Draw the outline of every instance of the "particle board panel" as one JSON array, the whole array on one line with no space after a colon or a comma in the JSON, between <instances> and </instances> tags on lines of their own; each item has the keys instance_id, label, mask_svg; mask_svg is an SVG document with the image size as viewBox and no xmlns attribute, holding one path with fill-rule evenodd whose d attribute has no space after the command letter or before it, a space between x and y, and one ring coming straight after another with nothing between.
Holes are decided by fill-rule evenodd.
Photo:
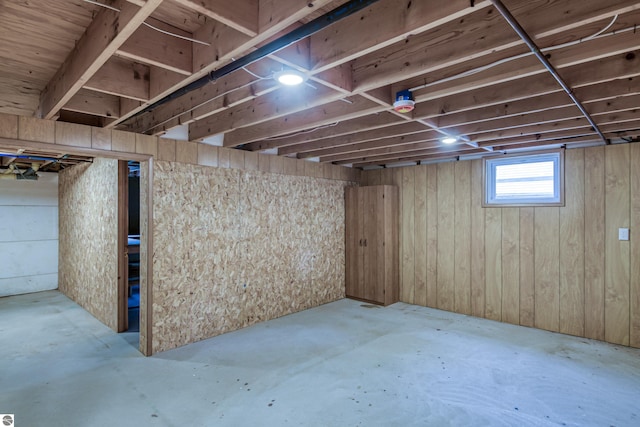
<instances>
[{"instance_id":1,"label":"particle board panel","mask_svg":"<svg viewBox=\"0 0 640 427\"><path fill-rule=\"evenodd\" d=\"M0 114L0 137L13 139L18 137L18 127L19 117L15 115L7 114Z\"/></svg>"},{"instance_id":2,"label":"particle board panel","mask_svg":"<svg viewBox=\"0 0 640 427\"><path fill-rule=\"evenodd\" d=\"M59 122L55 122L55 143L60 144L80 147L91 148L92 139L91 134L91 127L71 123Z\"/></svg>"},{"instance_id":3,"label":"particle board panel","mask_svg":"<svg viewBox=\"0 0 640 427\"><path fill-rule=\"evenodd\" d=\"M297 176L298 174L297 170L298 166L299 160L291 158L285 157L283 159L284 171L284 175ZM257 170L257 165L255 169Z\"/></svg>"},{"instance_id":4,"label":"particle board panel","mask_svg":"<svg viewBox=\"0 0 640 427\"><path fill-rule=\"evenodd\" d=\"M186 163L196 165L198 164L198 142L180 141L176 141L176 161L182 163Z\"/></svg>"},{"instance_id":5,"label":"particle board panel","mask_svg":"<svg viewBox=\"0 0 640 427\"><path fill-rule=\"evenodd\" d=\"M158 138L154 136L149 135L135 134L135 152L141 154L147 154L152 156L157 157L158 151Z\"/></svg>"},{"instance_id":6,"label":"particle board panel","mask_svg":"<svg viewBox=\"0 0 640 427\"><path fill-rule=\"evenodd\" d=\"M471 315L479 317L485 317L485 250L485 210L482 206L483 189L482 184L482 160L472 160L471 165L471 239Z\"/></svg>"},{"instance_id":7,"label":"particle board panel","mask_svg":"<svg viewBox=\"0 0 640 427\"><path fill-rule=\"evenodd\" d=\"M438 178L436 165L428 165L426 168L426 192L427 238L426 281L426 305L433 308L437 307L437 278L438 254Z\"/></svg>"},{"instance_id":8,"label":"particle board panel","mask_svg":"<svg viewBox=\"0 0 640 427\"><path fill-rule=\"evenodd\" d=\"M205 167L158 161L154 165L153 194L154 227L153 292L153 352L162 351L341 298L345 292L344 193L345 182L233 169Z\"/></svg>"},{"instance_id":9,"label":"particle board panel","mask_svg":"<svg viewBox=\"0 0 640 427\"><path fill-rule=\"evenodd\" d=\"M229 167L233 169L245 169L245 162L244 151L236 149L232 149L229 153Z\"/></svg>"},{"instance_id":10,"label":"particle board panel","mask_svg":"<svg viewBox=\"0 0 640 427\"><path fill-rule=\"evenodd\" d=\"M455 162L455 201L454 218L455 254L454 259L455 263L454 278L455 283L454 310L459 313L467 314L471 314L471 275L471 243L470 239L471 223L470 213L471 193L471 162Z\"/></svg>"},{"instance_id":11,"label":"particle board panel","mask_svg":"<svg viewBox=\"0 0 640 427\"><path fill-rule=\"evenodd\" d=\"M63 170L59 175L59 288L63 293L76 302L109 327L115 330L117 326L117 279L117 241L118 221L117 212L118 178L118 160L96 158L92 164L79 164Z\"/></svg>"},{"instance_id":12,"label":"particle board panel","mask_svg":"<svg viewBox=\"0 0 640 427\"><path fill-rule=\"evenodd\" d=\"M502 208L485 208L485 317L489 319L498 321L502 320Z\"/></svg>"},{"instance_id":13,"label":"particle board panel","mask_svg":"<svg viewBox=\"0 0 640 427\"><path fill-rule=\"evenodd\" d=\"M230 153L231 149L226 148L222 147L218 147L218 167L223 168L229 168L230 166Z\"/></svg>"},{"instance_id":14,"label":"particle board panel","mask_svg":"<svg viewBox=\"0 0 640 427\"><path fill-rule=\"evenodd\" d=\"M520 240L520 208L502 208L502 245L501 249L502 253L502 321L518 325L520 321L520 310L519 306L520 298L520 250L519 246Z\"/></svg>"},{"instance_id":15,"label":"particle board panel","mask_svg":"<svg viewBox=\"0 0 640 427\"><path fill-rule=\"evenodd\" d=\"M279 174L283 174L284 172L284 167L283 158L279 156L275 155L271 156L270 163L270 167L269 171L270 173ZM324 177L324 172L323 170L323 176L321 177ZM324 167L326 165L322 165L324 169Z\"/></svg>"},{"instance_id":16,"label":"particle board panel","mask_svg":"<svg viewBox=\"0 0 640 427\"><path fill-rule=\"evenodd\" d=\"M402 243L400 253L401 264L400 267L401 274L400 287L400 300L403 302L413 304L415 292L415 254L414 250L415 226L414 210L415 196L415 172L416 168L402 168L402 183L401 190L402 194L401 199L402 206L401 211L402 218L401 223L401 239Z\"/></svg>"},{"instance_id":17,"label":"particle board panel","mask_svg":"<svg viewBox=\"0 0 640 427\"><path fill-rule=\"evenodd\" d=\"M640 144L634 144L630 146L630 164L635 166L630 169L631 216L630 221L631 237L630 246L631 267L630 274L630 345L634 347L640 348L640 168L636 166L640 165Z\"/></svg>"},{"instance_id":18,"label":"particle board panel","mask_svg":"<svg viewBox=\"0 0 640 427\"><path fill-rule=\"evenodd\" d=\"M18 138L24 140L42 142L51 143L55 143L55 126L56 122L47 120L42 120L30 117L20 116L19 119Z\"/></svg>"},{"instance_id":19,"label":"particle board panel","mask_svg":"<svg viewBox=\"0 0 640 427\"><path fill-rule=\"evenodd\" d=\"M415 167L415 215L414 219L415 233L415 280L414 303L423 306L427 306L427 213L427 165Z\"/></svg>"},{"instance_id":20,"label":"particle board panel","mask_svg":"<svg viewBox=\"0 0 640 427\"><path fill-rule=\"evenodd\" d=\"M453 163L439 163L437 167L438 178L437 185L438 192L437 196L438 204L438 242L437 265L437 308L452 311L454 310L454 281L455 263L454 259L455 255L454 215L455 203L455 167Z\"/></svg>"},{"instance_id":21,"label":"particle board panel","mask_svg":"<svg viewBox=\"0 0 640 427\"><path fill-rule=\"evenodd\" d=\"M114 151L134 153L136 152L136 134L117 130L112 130L112 150Z\"/></svg>"},{"instance_id":22,"label":"particle board panel","mask_svg":"<svg viewBox=\"0 0 640 427\"><path fill-rule=\"evenodd\" d=\"M584 194L584 149L574 149L566 151L565 178L565 207L560 209L560 306L559 331L563 333L579 336L584 336L584 273L585 269L584 260L585 247Z\"/></svg>"},{"instance_id":23,"label":"particle board panel","mask_svg":"<svg viewBox=\"0 0 640 427\"><path fill-rule=\"evenodd\" d=\"M630 252L629 241L618 241L618 228L623 227L629 228L630 212L630 184L629 145L617 145L607 149L605 153L605 296L605 340L616 344L629 345L629 296Z\"/></svg>"},{"instance_id":24,"label":"particle board panel","mask_svg":"<svg viewBox=\"0 0 640 427\"><path fill-rule=\"evenodd\" d=\"M534 326L538 328L558 332L559 326L559 208L554 207L535 207L534 233L535 237L534 243L535 251L535 312Z\"/></svg>"},{"instance_id":25,"label":"particle board panel","mask_svg":"<svg viewBox=\"0 0 640 427\"><path fill-rule=\"evenodd\" d=\"M605 147L594 147L585 149L585 336L593 339L604 340L605 320L604 316L605 282Z\"/></svg>"},{"instance_id":26,"label":"particle board panel","mask_svg":"<svg viewBox=\"0 0 640 427\"><path fill-rule=\"evenodd\" d=\"M202 143L198 145L198 165L205 166L218 167L218 147Z\"/></svg>"},{"instance_id":27,"label":"particle board panel","mask_svg":"<svg viewBox=\"0 0 640 427\"><path fill-rule=\"evenodd\" d=\"M91 148L109 151L113 150L112 149L112 130L105 128L99 128L91 127Z\"/></svg>"},{"instance_id":28,"label":"particle board panel","mask_svg":"<svg viewBox=\"0 0 640 427\"><path fill-rule=\"evenodd\" d=\"M519 244L520 254L520 290L519 307L520 315L519 324L525 326L534 327L535 299L535 254L534 241L535 237L534 224L535 209L531 207L525 208L520 208L520 215L519 234L520 240Z\"/></svg>"},{"instance_id":29,"label":"particle board panel","mask_svg":"<svg viewBox=\"0 0 640 427\"><path fill-rule=\"evenodd\" d=\"M158 141L158 153L157 160L168 161L176 161L176 145L177 141L173 139L159 138Z\"/></svg>"},{"instance_id":30,"label":"particle board panel","mask_svg":"<svg viewBox=\"0 0 640 427\"><path fill-rule=\"evenodd\" d=\"M251 171L259 170L259 153L257 152L252 152L248 151L244 153L245 155L245 169Z\"/></svg>"}]
</instances>

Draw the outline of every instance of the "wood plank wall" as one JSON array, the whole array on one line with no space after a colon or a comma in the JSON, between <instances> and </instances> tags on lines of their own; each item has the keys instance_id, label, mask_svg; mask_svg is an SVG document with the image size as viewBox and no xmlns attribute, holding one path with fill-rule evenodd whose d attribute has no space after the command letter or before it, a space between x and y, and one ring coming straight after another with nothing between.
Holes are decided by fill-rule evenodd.
<instances>
[{"instance_id":1,"label":"wood plank wall","mask_svg":"<svg viewBox=\"0 0 640 427\"><path fill-rule=\"evenodd\" d=\"M401 224L401 301L506 322L636 347L640 346L640 144L623 145L567 150L565 169L566 207L482 208L482 161L478 160L369 171L362 173L362 185L390 184L401 186ZM618 241L618 231L620 227L631 228L631 241Z\"/></svg>"},{"instance_id":2,"label":"wood plank wall","mask_svg":"<svg viewBox=\"0 0 640 427\"><path fill-rule=\"evenodd\" d=\"M90 156L144 161L151 157L160 160L205 166L246 170L257 170L279 174L355 182L360 178L360 170L336 165L316 163L292 158L288 158L215 146L197 142L180 141L114 130L0 113L0 148L10 149L21 148Z\"/></svg>"}]
</instances>

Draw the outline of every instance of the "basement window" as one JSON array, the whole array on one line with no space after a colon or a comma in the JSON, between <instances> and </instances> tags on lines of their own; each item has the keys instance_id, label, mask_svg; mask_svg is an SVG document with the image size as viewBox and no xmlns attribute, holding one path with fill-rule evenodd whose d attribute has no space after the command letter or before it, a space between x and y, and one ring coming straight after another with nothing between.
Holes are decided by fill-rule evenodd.
<instances>
[{"instance_id":1,"label":"basement window","mask_svg":"<svg viewBox=\"0 0 640 427\"><path fill-rule=\"evenodd\" d=\"M510 206L564 206L564 154L563 150L526 155L514 155L497 158L485 158L484 163L485 194L483 207Z\"/></svg>"}]
</instances>

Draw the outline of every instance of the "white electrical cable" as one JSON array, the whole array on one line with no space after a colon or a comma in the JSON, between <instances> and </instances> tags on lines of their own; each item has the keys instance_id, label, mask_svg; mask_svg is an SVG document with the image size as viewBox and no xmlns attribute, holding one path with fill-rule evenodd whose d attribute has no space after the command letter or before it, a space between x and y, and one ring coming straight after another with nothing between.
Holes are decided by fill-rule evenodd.
<instances>
[{"instance_id":1,"label":"white electrical cable","mask_svg":"<svg viewBox=\"0 0 640 427\"><path fill-rule=\"evenodd\" d=\"M409 91L414 91L427 88L439 84L445 83L476 74L506 63L532 55L532 52L528 52L503 59L469 71L428 83L409 89ZM546 52L564 48L577 45L583 42L590 41L594 39L622 33L635 30L635 27L630 27L607 34L602 34L613 26L619 15L615 15L610 23L605 27L593 35L570 42L564 43L559 45L551 46L541 49L542 52Z\"/></svg>"},{"instance_id":2,"label":"white electrical cable","mask_svg":"<svg viewBox=\"0 0 640 427\"><path fill-rule=\"evenodd\" d=\"M324 129L334 127L340 124L340 121L337 121L337 122L326 125L316 127L316 128L305 130L292 134L280 136L265 138L265 140L277 140L302 135Z\"/></svg>"},{"instance_id":3,"label":"white electrical cable","mask_svg":"<svg viewBox=\"0 0 640 427\"><path fill-rule=\"evenodd\" d=\"M173 33L156 27L144 21L142 24L154 30L167 35L188 41L201 44L203 45L210 46L210 43ZM104 4L94 0L83 0L83 1L120 13L121 11L120 9Z\"/></svg>"},{"instance_id":4,"label":"white electrical cable","mask_svg":"<svg viewBox=\"0 0 640 427\"><path fill-rule=\"evenodd\" d=\"M270 78L271 77L263 77L256 74L251 71L245 67L242 67L243 70L254 77L255 77L259 80L266 80ZM234 60L233 57L232 60Z\"/></svg>"}]
</instances>

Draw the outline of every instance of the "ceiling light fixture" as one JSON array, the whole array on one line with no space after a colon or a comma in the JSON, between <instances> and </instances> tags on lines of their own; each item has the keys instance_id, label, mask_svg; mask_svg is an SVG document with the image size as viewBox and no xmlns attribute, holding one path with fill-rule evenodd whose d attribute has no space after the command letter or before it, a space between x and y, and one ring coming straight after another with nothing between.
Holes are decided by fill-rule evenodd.
<instances>
[{"instance_id":1,"label":"ceiling light fixture","mask_svg":"<svg viewBox=\"0 0 640 427\"><path fill-rule=\"evenodd\" d=\"M415 105L415 101L414 101L412 93L408 90L407 90L397 92L395 101L393 105L395 111L401 113L406 113L410 112L414 109Z\"/></svg>"},{"instance_id":2,"label":"ceiling light fixture","mask_svg":"<svg viewBox=\"0 0 640 427\"><path fill-rule=\"evenodd\" d=\"M307 77L302 73L298 71L289 69L290 70L284 70L274 73L274 79L280 83L287 86L294 86L299 85L306 81Z\"/></svg>"},{"instance_id":3,"label":"ceiling light fixture","mask_svg":"<svg viewBox=\"0 0 640 427\"><path fill-rule=\"evenodd\" d=\"M442 137L441 142L444 144L453 144L457 142L458 140L456 137L448 136L443 138Z\"/></svg>"}]
</instances>

